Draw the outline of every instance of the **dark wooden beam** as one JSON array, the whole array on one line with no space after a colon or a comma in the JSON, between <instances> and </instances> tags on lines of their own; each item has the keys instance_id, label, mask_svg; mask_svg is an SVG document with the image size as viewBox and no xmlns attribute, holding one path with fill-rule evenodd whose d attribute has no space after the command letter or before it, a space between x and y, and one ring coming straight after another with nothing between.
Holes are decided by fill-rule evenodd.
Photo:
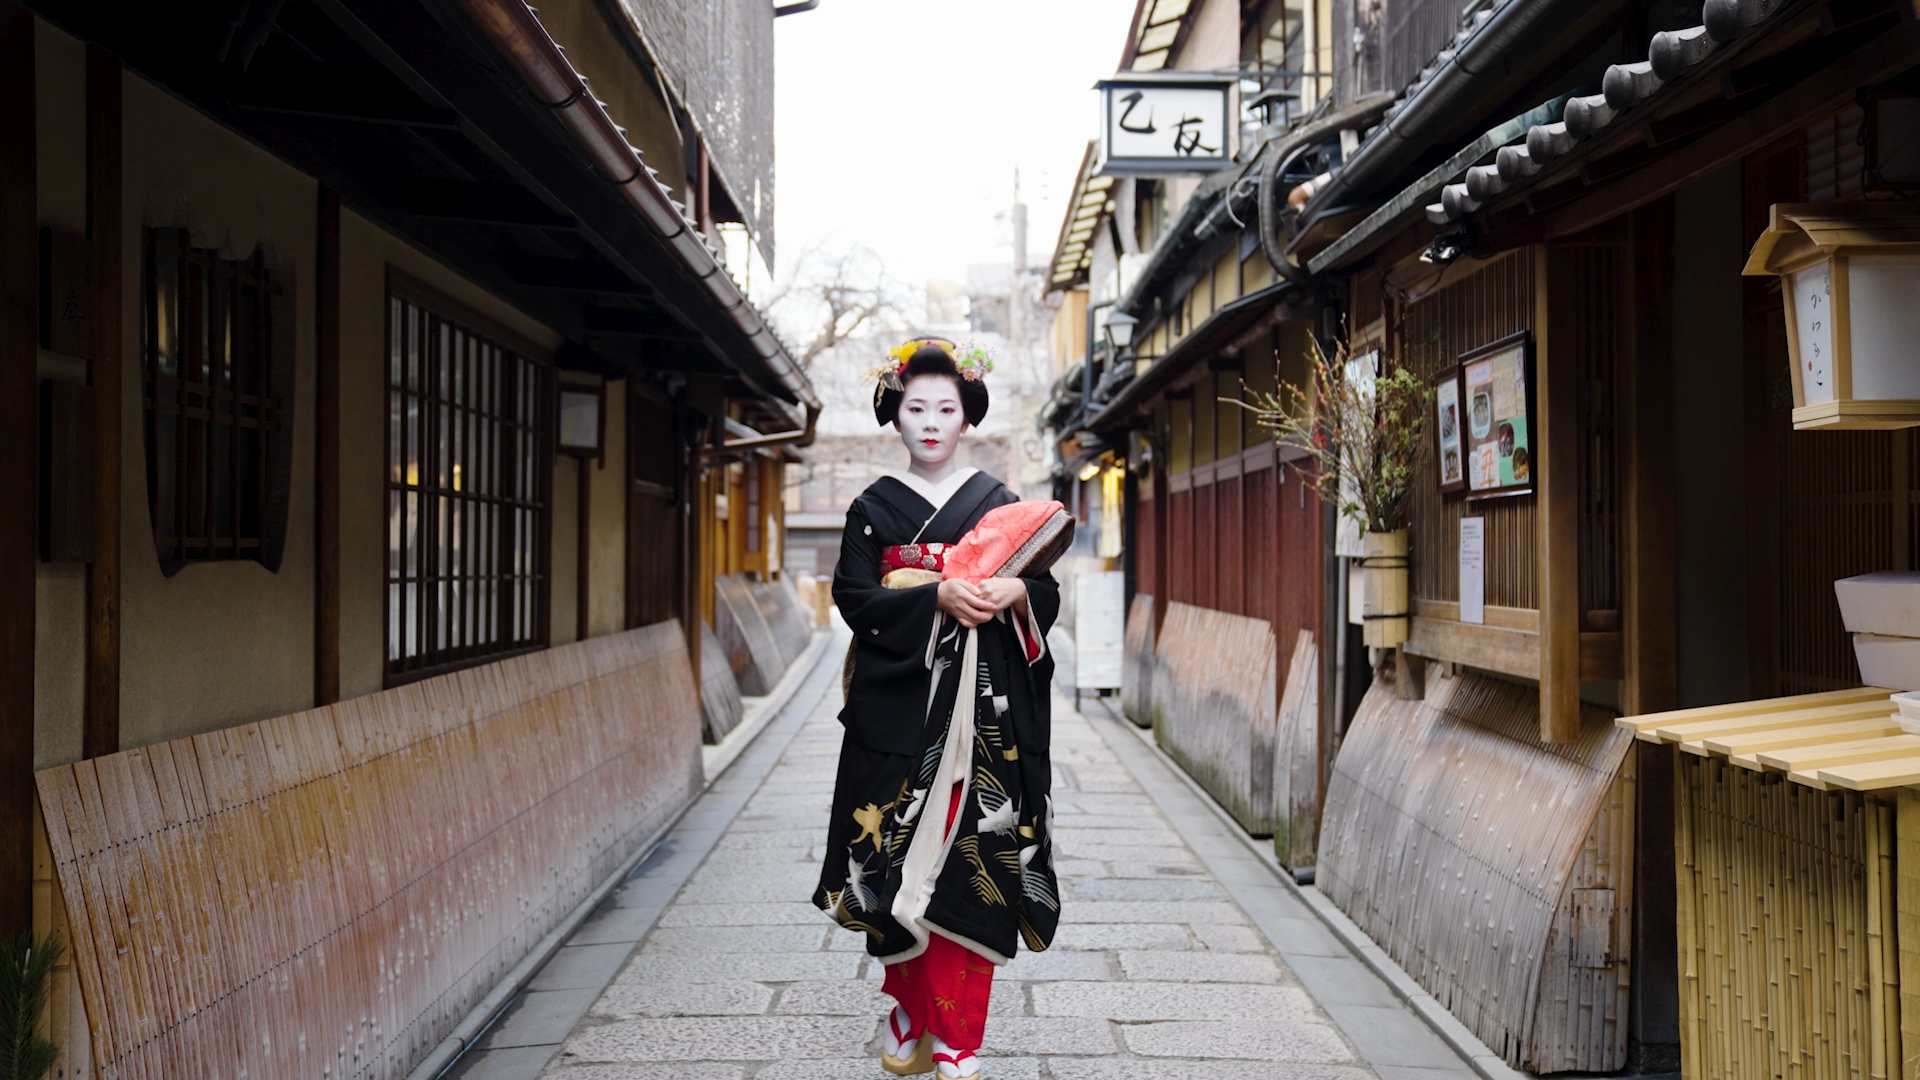
<instances>
[{"instance_id":1,"label":"dark wooden beam","mask_svg":"<svg viewBox=\"0 0 1920 1080\"><path fill-rule=\"evenodd\" d=\"M96 339L89 365L89 382L94 401L96 442L93 453L97 470L94 556L87 568L88 621L82 754L93 758L120 750L121 679L122 435L123 378L121 328L122 306L122 66L119 58L96 45L87 46L88 111L88 229L96 271Z\"/></svg>"},{"instance_id":2,"label":"dark wooden beam","mask_svg":"<svg viewBox=\"0 0 1920 1080\"><path fill-rule=\"evenodd\" d=\"M1677 605L1673 404L1673 200L1669 197L1648 204L1633 212L1631 258L1626 286L1632 299L1630 351L1623 378L1625 473L1625 532L1622 709L1627 716L1670 710L1677 706Z\"/></svg>"},{"instance_id":3,"label":"dark wooden beam","mask_svg":"<svg viewBox=\"0 0 1920 1080\"><path fill-rule=\"evenodd\" d=\"M0 515L0 935L12 935L32 928L32 824L34 819L35 663L37 544L35 515L28 509L37 505L38 348L37 297L38 259L35 42L35 16L18 6L0 27L0 141L7 151L0 155L0 505L9 509Z\"/></svg>"},{"instance_id":4,"label":"dark wooden beam","mask_svg":"<svg viewBox=\"0 0 1920 1080\"><path fill-rule=\"evenodd\" d=\"M453 110L429 106L400 81L382 69L315 63L305 64L280 61L253 71L231 91L232 105L243 110L285 113L354 122L457 129L459 117Z\"/></svg>"},{"instance_id":5,"label":"dark wooden beam","mask_svg":"<svg viewBox=\"0 0 1920 1080\"><path fill-rule=\"evenodd\" d=\"M1646 204L1777 140L1782 132L1797 130L1853 100L1856 88L1885 80L1913 66L1920 55L1920 21L1901 23L1754 110L1702 136L1663 159L1555 212L1547 228L1548 236L1575 233Z\"/></svg>"},{"instance_id":6,"label":"dark wooden beam","mask_svg":"<svg viewBox=\"0 0 1920 1080\"><path fill-rule=\"evenodd\" d=\"M690 329L673 317L657 311L644 311L635 309L598 306L587 308L582 314L585 327L591 333L626 335L661 341L699 342L704 340L701 335Z\"/></svg>"},{"instance_id":7,"label":"dark wooden beam","mask_svg":"<svg viewBox=\"0 0 1920 1080\"><path fill-rule=\"evenodd\" d=\"M341 593L340 543L341 459L340 423L341 219L338 192L323 185L318 190L315 300L316 312L315 619L314 695L316 705L324 706L340 701Z\"/></svg>"},{"instance_id":8,"label":"dark wooden beam","mask_svg":"<svg viewBox=\"0 0 1920 1080\"><path fill-rule=\"evenodd\" d=\"M480 223L573 229L577 223L573 217L554 211L538 198L519 185L432 179L412 179L400 184L400 201L405 211L419 216Z\"/></svg>"},{"instance_id":9,"label":"dark wooden beam","mask_svg":"<svg viewBox=\"0 0 1920 1080\"><path fill-rule=\"evenodd\" d=\"M648 287L636 282L614 266L595 259L573 259L536 256L521 256L511 261L511 272L515 281L525 287L555 289L621 295L651 295Z\"/></svg>"}]
</instances>

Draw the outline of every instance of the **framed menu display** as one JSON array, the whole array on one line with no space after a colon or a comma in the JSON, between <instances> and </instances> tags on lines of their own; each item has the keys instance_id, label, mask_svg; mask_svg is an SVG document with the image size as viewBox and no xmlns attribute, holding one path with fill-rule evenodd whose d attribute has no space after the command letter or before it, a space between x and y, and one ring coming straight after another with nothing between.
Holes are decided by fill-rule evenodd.
<instances>
[{"instance_id":1,"label":"framed menu display","mask_svg":"<svg viewBox=\"0 0 1920 1080\"><path fill-rule=\"evenodd\" d=\"M1460 358L1458 388L1463 424L1461 435L1468 498L1477 498L1525 493L1533 490L1536 448L1533 443L1530 337L1525 331L1469 352Z\"/></svg>"},{"instance_id":2,"label":"framed menu display","mask_svg":"<svg viewBox=\"0 0 1920 1080\"><path fill-rule=\"evenodd\" d=\"M1466 471L1462 423L1459 370L1452 367L1442 374L1435 387L1435 404L1436 460L1440 491L1446 493L1462 491L1466 488Z\"/></svg>"}]
</instances>

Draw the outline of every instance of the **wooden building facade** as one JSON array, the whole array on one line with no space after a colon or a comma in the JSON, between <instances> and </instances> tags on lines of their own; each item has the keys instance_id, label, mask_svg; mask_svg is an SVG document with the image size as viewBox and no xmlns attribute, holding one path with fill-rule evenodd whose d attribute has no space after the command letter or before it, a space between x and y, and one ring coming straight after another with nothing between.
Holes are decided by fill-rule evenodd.
<instances>
[{"instance_id":1,"label":"wooden building facade","mask_svg":"<svg viewBox=\"0 0 1920 1080\"><path fill-rule=\"evenodd\" d=\"M748 29L761 71L734 87L685 84L660 55L659 25L692 32L678 5L502 2L288 3L141 7L53 2L0 9L3 118L0 375L6 380L0 540L0 684L0 930L57 929L72 947L58 995L66 1075L175 1075L199 1055L263 1076L334 1070L401 1077L436 1051L504 974L698 792L704 683L737 684L724 650L701 650L720 584L757 587L787 636L809 633L780 591L783 472L810 438L820 400L717 255L724 228L769 251L771 9L743 2L704 13ZM405 934L456 908L473 915L467 930L440 923L401 975L376 963ZM513 858L517 846L550 849L552 861Z\"/></svg>"},{"instance_id":2,"label":"wooden building facade","mask_svg":"<svg viewBox=\"0 0 1920 1080\"><path fill-rule=\"evenodd\" d=\"M1920 64L1920 25L1903 5L1761 5L1709 2L1699 17L1632 3L1527 14L1515 5L1467 16L1452 44L1398 98L1388 132L1367 139L1310 191L1288 229L1290 256L1317 278L1338 281L1357 350L1374 346L1436 387L1459 387L1463 427L1482 423L1464 365L1519 344L1525 400L1498 407L1518 419L1527 465L1488 484L1444 476L1446 445L1437 439L1414 495L1411 639L1380 668L1395 684L1371 692L1330 781L1321 886L1510 1064L1540 1071L1684 1067L1686 1076L1781 1074L1803 1067L1867 1075L1914 1074L1900 1052L1896 798L1797 792L1766 751L1897 732L1884 690L1829 717L1820 699L1740 706L1743 699L1851 691L1861 679L1833 594L1838 577L1915 567L1913 449L1908 431L1795 431L1784 312L1777 282L1741 274L1774 204L1898 198L1871 155L1920 133L1877 103L1909 93ZM1423 964L1443 924L1421 883L1467 839L1460 823L1438 822L1408 856L1363 842L1387 829L1418 838L1430 802L1414 786L1383 802L1383 770L1418 777L1419 766L1400 763L1409 697L1445 703L1458 766L1478 773L1483 797L1599 740L1618 743L1610 811L1562 807L1539 896L1573 932L1539 927L1519 943L1535 981L1488 1009L1485 986ZM1538 730L1521 733L1481 701L1485 681L1523 697ZM1804 905L1808 939L1783 943L1753 914ZM1534 836L1540 808L1489 806L1484 828ZM1509 956L1516 945L1489 932L1444 948ZM1472 873L1497 871L1500 854L1467 848ZM1819 782L1814 787L1876 789L1883 780ZM1555 965L1606 976L1556 982ZM1857 968L1824 965L1828 949L1861 961ZM1641 737L1625 744L1608 731L1619 721ZM1481 77L1497 49L1513 66ZM1790 989L1765 971L1801 971ZM1451 94L1455 112L1426 111Z\"/></svg>"}]
</instances>

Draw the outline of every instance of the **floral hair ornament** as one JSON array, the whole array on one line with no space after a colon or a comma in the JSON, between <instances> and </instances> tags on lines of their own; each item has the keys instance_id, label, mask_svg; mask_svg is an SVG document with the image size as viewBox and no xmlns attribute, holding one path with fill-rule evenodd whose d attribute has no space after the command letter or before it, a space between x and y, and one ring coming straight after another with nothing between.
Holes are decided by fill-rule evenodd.
<instances>
[{"instance_id":1,"label":"floral hair ornament","mask_svg":"<svg viewBox=\"0 0 1920 1080\"><path fill-rule=\"evenodd\" d=\"M976 382L981 380L994 369L993 349L975 339L966 339L953 348L951 353L958 371L963 379Z\"/></svg>"},{"instance_id":2,"label":"floral hair ornament","mask_svg":"<svg viewBox=\"0 0 1920 1080\"><path fill-rule=\"evenodd\" d=\"M961 366L957 350L962 348L945 339L928 337L910 339L888 351L888 362L870 370L865 377L877 381L875 396L877 402L886 390L904 391L903 375L913 355L921 348L927 345L937 346L954 359L964 378L977 379L979 375L968 375L965 367ZM987 362L987 370L991 370L990 358ZM980 352L984 356L986 351L981 347Z\"/></svg>"}]
</instances>

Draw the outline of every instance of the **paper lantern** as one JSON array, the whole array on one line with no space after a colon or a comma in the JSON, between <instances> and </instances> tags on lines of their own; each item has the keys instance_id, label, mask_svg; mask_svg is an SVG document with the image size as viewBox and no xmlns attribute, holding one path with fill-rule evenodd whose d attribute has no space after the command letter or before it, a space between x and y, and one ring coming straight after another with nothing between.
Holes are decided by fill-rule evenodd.
<instances>
[{"instance_id":1,"label":"paper lantern","mask_svg":"<svg viewBox=\"0 0 1920 1080\"><path fill-rule=\"evenodd\" d=\"M1795 429L1881 429L1920 426L1920 208L1908 203L1873 201L1813 204L1773 204L1769 226L1753 248L1744 275L1772 275L1780 277L1792 368Z\"/></svg>"}]
</instances>

